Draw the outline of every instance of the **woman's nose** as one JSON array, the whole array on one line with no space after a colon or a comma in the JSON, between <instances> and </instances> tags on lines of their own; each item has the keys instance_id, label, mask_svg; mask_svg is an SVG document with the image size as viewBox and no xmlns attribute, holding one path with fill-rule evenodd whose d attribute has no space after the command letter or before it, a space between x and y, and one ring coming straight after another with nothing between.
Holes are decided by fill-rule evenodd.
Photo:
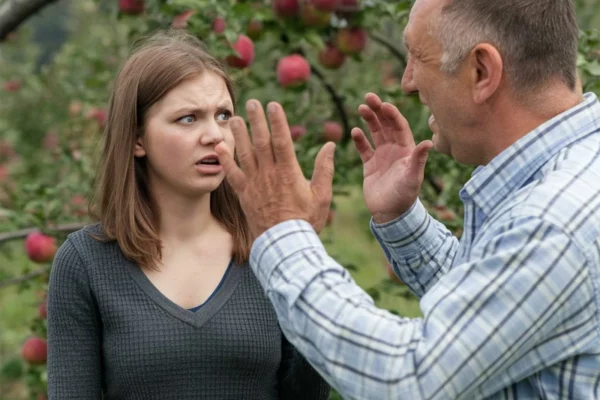
<instances>
[{"instance_id":1,"label":"woman's nose","mask_svg":"<svg viewBox=\"0 0 600 400\"><path fill-rule=\"evenodd\" d=\"M215 144L215 145L223 141L224 137L219 126L216 121L205 127L205 133L204 131L201 137L201 141L203 145Z\"/></svg>"}]
</instances>

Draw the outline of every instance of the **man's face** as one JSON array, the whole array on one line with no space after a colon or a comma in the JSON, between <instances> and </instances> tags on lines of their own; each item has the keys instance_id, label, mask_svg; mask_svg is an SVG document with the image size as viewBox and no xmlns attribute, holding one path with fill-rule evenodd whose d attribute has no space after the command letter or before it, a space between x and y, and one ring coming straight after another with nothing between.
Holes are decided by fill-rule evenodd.
<instances>
[{"instance_id":1,"label":"man's face","mask_svg":"<svg viewBox=\"0 0 600 400\"><path fill-rule=\"evenodd\" d=\"M411 12L408 24L404 33L406 45L409 51L408 63L403 76L402 83L403 90L408 93L418 93L421 102L429 107L432 113L429 125L433 133L432 140L436 151L456 157L456 151L462 151L463 144L459 137L466 123L465 119L468 115L466 104L468 98L467 85L461 83L462 79L460 73L456 76L451 76L441 71L441 60L443 53L442 45L431 27L437 22L446 1L432 0L417 0Z\"/></svg>"}]
</instances>

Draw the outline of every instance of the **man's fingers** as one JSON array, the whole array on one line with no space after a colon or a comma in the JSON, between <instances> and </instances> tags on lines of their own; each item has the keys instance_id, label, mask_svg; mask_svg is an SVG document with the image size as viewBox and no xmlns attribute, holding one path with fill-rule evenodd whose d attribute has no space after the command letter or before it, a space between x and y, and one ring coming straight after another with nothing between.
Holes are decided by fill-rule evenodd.
<instances>
[{"instance_id":1,"label":"man's fingers","mask_svg":"<svg viewBox=\"0 0 600 400\"><path fill-rule=\"evenodd\" d=\"M229 121L236 145L236 151L241 168L248 174L253 175L257 168L257 162L253 146L248 133L244 120L240 117L235 116Z\"/></svg>"},{"instance_id":2,"label":"man's fingers","mask_svg":"<svg viewBox=\"0 0 600 400\"><path fill-rule=\"evenodd\" d=\"M363 163L364 164L369 161L373 157L374 151L370 143L367 139L363 131L359 128L353 128L351 132L351 136L353 140L355 146L358 151L360 156Z\"/></svg>"},{"instance_id":3,"label":"man's fingers","mask_svg":"<svg viewBox=\"0 0 600 400\"><path fill-rule=\"evenodd\" d=\"M385 116L384 123L384 129L388 130L392 135L394 141L403 146L414 146L415 144L413 135L407 120L405 118L396 107L389 103L383 103L381 107L382 114Z\"/></svg>"},{"instance_id":4,"label":"man's fingers","mask_svg":"<svg viewBox=\"0 0 600 400\"><path fill-rule=\"evenodd\" d=\"M327 142L321 149L317 155L315 162L315 166L311 181L311 186L321 202L329 204L331 202L333 189L332 188L334 173L334 156L336 145L332 142Z\"/></svg>"},{"instance_id":5,"label":"man's fingers","mask_svg":"<svg viewBox=\"0 0 600 400\"><path fill-rule=\"evenodd\" d=\"M370 92L365 95L365 101L368 106L375 111L375 110L379 109L382 103L381 99L374 93Z\"/></svg>"},{"instance_id":6,"label":"man's fingers","mask_svg":"<svg viewBox=\"0 0 600 400\"><path fill-rule=\"evenodd\" d=\"M426 140L418 144L413 151L411 158L410 167L410 174L414 176L423 177L424 173L425 166L428 158L429 152L432 149L433 145L432 141Z\"/></svg>"},{"instance_id":7,"label":"man's fingers","mask_svg":"<svg viewBox=\"0 0 600 400\"><path fill-rule=\"evenodd\" d=\"M274 159L272 150L271 139L267 122L264 111L260 102L254 99L251 99L246 102L246 109L251 129L252 139L254 145L256 158L259 165L268 165L273 163Z\"/></svg>"},{"instance_id":8,"label":"man's fingers","mask_svg":"<svg viewBox=\"0 0 600 400\"><path fill-rule=\"evenodd\" d=\"M368 107L373 111L377 118L381 126L381 136L383 141L388 143L392 143L394 141L393 134L388 128L388 123L384 120L387 118L382 111L383 102L381 100L376 94L372 93L368 93L365 97L365 101ZM375 143L376 147L380 145Z\"/></svg>"},{"instance_id":9,"label":"man's fingers","mask_svg":"<svg viewBox=\"0 0 600 400\"><path fill-rule=\"evenodd\" d=\"M367 105L361 104L358 109L359 113L368 126L376 148L384 144L383 129L379 120L377 116L373 110Z\"/></svg>"},{"instance_id":10,"label":"man's fingers","mask_svg":"<svg viewBox=\"0 0 600 400\"><path fill-rule=\"evenodd\" d=\"M271 138L275 161L278 163L290 165L298 165L294 147L288 122L283 108L277 102L270 102L267 107L267 111L271 130Z\"/></svg>"},{"instance_id":11,"label":"man's fingers","mask_svg":"<svg viewBox=\"0 0 600 400\"><path fill-rule=\"evenodd\" d=\"M237 166L230 149L225 142L221 142L214 148L219 158L219 163L222 165L228 181L238 196L244 191L247 180L245 173Z\"/></svg>"}]
</instances>

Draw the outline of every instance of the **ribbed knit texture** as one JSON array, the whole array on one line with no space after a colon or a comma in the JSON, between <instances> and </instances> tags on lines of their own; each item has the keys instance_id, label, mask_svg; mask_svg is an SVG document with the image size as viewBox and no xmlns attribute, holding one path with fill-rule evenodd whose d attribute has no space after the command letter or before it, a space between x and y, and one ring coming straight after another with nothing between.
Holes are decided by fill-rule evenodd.
<instances>
[{"instance_id":1,"label":"ribbed knit texture","mask_svg":"<svg viewBox=\"0 0 600 400\"><path fill-rule=\"evenodd\" d=\"M115 242L102 243L89 236L89 232L100 232L97 225L71 234L56 255L50 278L48 301L48 379L50 399L249 399L328 399L329 386L284 338L278 325L276 314L249 267L233 265L220 290L197 313L186 310L176 305L160 294L136 265L126 259Z\"/></svg>"}]
</instances>

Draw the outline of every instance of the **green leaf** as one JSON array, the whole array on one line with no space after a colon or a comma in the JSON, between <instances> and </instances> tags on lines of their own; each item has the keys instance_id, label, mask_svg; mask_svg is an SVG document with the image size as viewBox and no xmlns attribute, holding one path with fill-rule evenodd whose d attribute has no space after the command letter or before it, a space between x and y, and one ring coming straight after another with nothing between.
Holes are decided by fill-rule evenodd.
<instances>
[{"instance_id":1,"label":"green leaf","mask_svg":"<svg viewBox=\"0 0 600 400\"><path fill-rule=\"evenodd\" d=\"M310 44L318 48L318 49L322 49L325 48L325 43L322 36L315 31L308 31L305 35L305 40Z\"/></svg>"},{"instance_id":2,"label":"green leaf","mask_svg":"<svg viewBox=\"0 0 600 400\"><path fill-rule=\"evenodd\" d=\"M594 76L600 76L600 63L597 61L592 61L594 62L590 62L585 65L584 68L587 72Z\"/></svg>"},{"instance_id":3,"label":"green leaf","mask_svg":"<svg viewBox=\"0 0 600 400\"><path fill-rule=\"evenodd\" d=\"M373 288L373 287L365 290L368 295L373 298L374 301L379 301L381 297L380 292L377 288Z\"/></svg>"}]
</instances>

